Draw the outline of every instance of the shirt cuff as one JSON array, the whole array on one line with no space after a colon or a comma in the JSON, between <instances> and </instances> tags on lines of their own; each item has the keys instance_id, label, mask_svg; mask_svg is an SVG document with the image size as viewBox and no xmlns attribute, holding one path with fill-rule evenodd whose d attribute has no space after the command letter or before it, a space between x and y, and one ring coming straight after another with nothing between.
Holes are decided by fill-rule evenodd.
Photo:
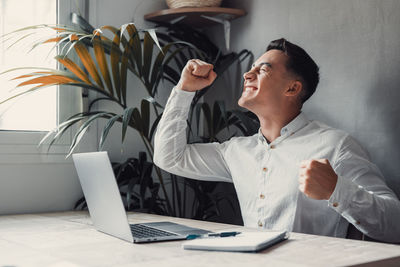
<instances>
[{"instance_id":1,"label":"shirt cuff","mask_svg":"<svg viewBox=\"0 0 400 267\"><path fill-rule=\"evenodd\" d=\"M185 108L190 107L190 105L195 94L195 92L191 92L182 90L175 87L172 90L170 97L169 97L167 105L169 106Z\"/></svg>"},{"instance_id":2,"label":"shirt cuff","mask_svg":"<svg viewBox=\"0 0 400 267\"><path fill-rule=\"evenodd\" d=\"M359 189L361 188L353 182L352 181L341 176L338 176L338 178L336 186L333 193L332 194L328 201L328 206L332 207L335 210L340 214L341 214L346 211L349 207L352 201L353 197Z\"/></svg>"}]
</instances>

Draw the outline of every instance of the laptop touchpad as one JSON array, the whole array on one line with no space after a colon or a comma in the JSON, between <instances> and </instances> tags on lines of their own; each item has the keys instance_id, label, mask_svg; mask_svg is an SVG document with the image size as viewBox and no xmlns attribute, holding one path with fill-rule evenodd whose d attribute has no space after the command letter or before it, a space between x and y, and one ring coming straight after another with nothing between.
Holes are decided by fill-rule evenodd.
<instances>
[{"instance_id":1,"label":"laptop touchpad","mask_svg":"<svg viewBox=\"0 0 400 267\"><path fill-rule=\"evenodd\" d=\"M194 228L183 225L170 222L156 222L152 223L141 223L143 224L152 227L167 231L176 233L181 235L198 234L202 234L211 233L211 231L209 231L197 228Z\"/></svg>"}]
</instances>

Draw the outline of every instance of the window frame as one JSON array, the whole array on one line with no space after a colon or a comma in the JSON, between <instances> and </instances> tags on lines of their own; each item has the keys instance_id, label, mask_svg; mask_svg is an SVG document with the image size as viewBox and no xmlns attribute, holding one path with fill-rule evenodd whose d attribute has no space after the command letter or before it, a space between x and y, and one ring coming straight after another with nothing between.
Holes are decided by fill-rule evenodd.
<instances>
[{"instance_id":1,"label":"window frame","mask_svg":"<svg viewBox=\"0 0 400 267\"><path fill-rule=\"evenodd\" d=\"M28 164L47 163L65 163L65 157L68 151L74 132L70 131L66 132L63 137L54 144L48 149L48 142L38 147L39 142L48 132L42 131L0 130L0 165L5 164L28 163ZM64 86L58 86L56 95L57 107L57 125L72 115L82 111L84 106L84 100L82 97L82 89L78 88L63 88ZM84 14L87 0L57 0L57 24L70 25L70 13L78 9ZM92 142L82 142L80 148L86 150L93 150L96 145ZM97 129L93 129L93 132L97 132ZM86 134L90 134L91 130Z\"/></svg>"}]
</instances>

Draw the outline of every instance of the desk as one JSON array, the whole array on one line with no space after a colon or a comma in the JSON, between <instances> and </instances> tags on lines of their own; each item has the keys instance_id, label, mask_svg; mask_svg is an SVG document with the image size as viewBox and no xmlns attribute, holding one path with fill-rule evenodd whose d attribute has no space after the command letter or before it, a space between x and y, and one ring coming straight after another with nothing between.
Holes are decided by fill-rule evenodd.
<instances>
[{"instance_id":1,"label":"desk","mask_svg":"<svg viewBox=\"0 0 400 267\"><path fill-rule=\"evenodd\" d=\"M363 241L350 240L295 233L291 233L291 237L286 241L259 253L244 253L214 252L183 250L181 246L182 241L163 242L142 244L132 244L99 232L94 229L89 216L87 212L66 212L64 213L32 214L24 215L0 216L0 266L53 266L57 267L96 266L117 266L121 267L130 266L172 266L176 267L181 266L189 267L198 266L248 266L347 266L351 265L366 266L400 266L400 246ZM214 231L239 230L256 230L238 226L184 219L137 213L129 213L128 217L130 222L146 222L167 220Z\"/></svg>"}]
</instances>

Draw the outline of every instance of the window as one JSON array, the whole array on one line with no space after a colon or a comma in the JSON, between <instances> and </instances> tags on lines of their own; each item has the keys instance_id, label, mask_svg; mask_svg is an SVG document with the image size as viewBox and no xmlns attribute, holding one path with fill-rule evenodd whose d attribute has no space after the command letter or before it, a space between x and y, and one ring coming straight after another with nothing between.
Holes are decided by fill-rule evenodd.
<instances>
[{"instance_id":1,"label":"window","mask_svg":"<svg viewBox=\"0 0 400 267\"><path fill-rule=\"evenodd\" d=\"M82 111L82 94L79 88L49 88L18 98L15 102L0 106L0 164L27 163L44 163L63 162L71 140L71 133L67 133L61 141L56 143L49 152L52 156L47 157L42 154L47 154L47 146L38 148L37 145L47 131L56 127L58 122L62 122L71 115ZM0 35L22 27L46 23L57 24L70 24L70 14L79 10L84 12L86 0L0 0ZM29 57L25 54L31 47L30 43L41 38L38 36L25 38L31 42L24 41L4 51L11 43L0 44L0 72L15 67L45 67L54 69L57 67L54 58L56 51L49 55L49 51L53 44L47 44L42 48L36 48ZM16 76L20 73L10 73L7 78L0 77L0 100L4 100L9 90L13 90L18 82L12 81L10 86L8 79ZM16 58L22 58L23 62L16 62ZM27 74L31 70L24 70L22 74ZM30 87L21 89L29 89Z\"/></svg>"},{"instance_id":2,"label":"window","mask_svg":"<svg viewBox=\"0 0 400 267\"><path fill-rule=\"evenodd\" d=\"M0 129L7 130L47 131L56 127L57 119L57 89L53 86L23 97L19 97L0 106ZM55 69L57 67L54 58L56 54L56 49L49 51L53 44L48 44L38 47L28 54L33 42L45 38L51 33L42 31L40 36L37 31L29 33L24 32L5 42L1 43L0 56L0 70L2 71L13 68L22 67L42 67ZM57 24L57 1L51 0L43 0L39 1L33 0L2 0L0 3L0 36L29 25L48 24ZM24 74L29 73L29 69L10 73L0 76L0 100L6 99L17 92L27 90L32 85L16 90L15 86L23 81L17 80L11 81L10 79L15 77L20 74ZM15 43L19 38L23 38L21 42ZM28 36L24 38L27 34L33 34Z\"/></svg>"}]
</instances>

